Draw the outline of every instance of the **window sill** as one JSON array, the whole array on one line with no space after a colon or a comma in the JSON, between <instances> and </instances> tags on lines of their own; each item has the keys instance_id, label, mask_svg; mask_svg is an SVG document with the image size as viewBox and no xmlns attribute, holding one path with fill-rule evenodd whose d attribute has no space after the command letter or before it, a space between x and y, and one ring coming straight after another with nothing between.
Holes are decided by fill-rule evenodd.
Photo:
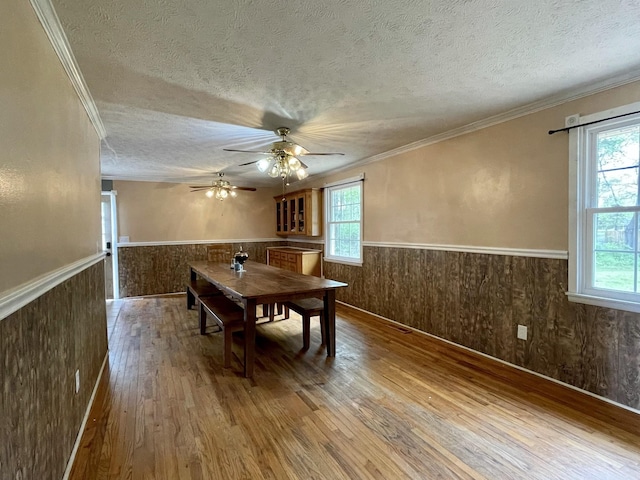
<instances>
[{"instance_id":1,"label":"window sill","mask_svg":"<svg viewBox=\"0 0 640 480\"><path fill-rule=\"evenodd\" d=\"M640 313L640 303L603 297L588 295L572 292L566 292L567 297L570 302L586 304L596 306L637 313Z\"/></svg>"},{"instance_id":2,"label":"window sill","mask_svg":"<svg viewBox=\"0 0 640 480\"><path fill-rule=\"evenodd\" d=\"M331 257L324 257L324 261L326 262L335 263L353 266L362 267L363 263L362 261L345 260Z\"/></svg>"}]
</instances>

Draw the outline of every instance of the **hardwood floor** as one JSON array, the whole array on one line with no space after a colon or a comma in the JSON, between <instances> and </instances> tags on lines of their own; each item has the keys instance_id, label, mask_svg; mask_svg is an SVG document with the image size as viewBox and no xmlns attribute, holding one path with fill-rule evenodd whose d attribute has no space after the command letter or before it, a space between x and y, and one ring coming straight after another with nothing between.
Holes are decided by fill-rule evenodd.
<instances>
[{"instance_id":1,"label":"hardwood floor","mask_svg":"<svg viewBox=\"0 0 640 480\"><path fill-rule=\"evenodd\" d=\"M186 311L184 297L128 299L107 310L122 309L110 324L110 357L70 477L76 479L132 478L137 479L355 479L451 478L474 479L640 479L640 443L638 415L625 412L588 397L346 307L337 306L337 356L329 359L321 345L318 321L312 321L311 349L302 352L302 326L298 316L258 326L256 367L253 379L242 378L240 338L235 342L232 369L222 368L222 337L218 334L199 335L196 310Z\"/></svg>"}]
</instances>

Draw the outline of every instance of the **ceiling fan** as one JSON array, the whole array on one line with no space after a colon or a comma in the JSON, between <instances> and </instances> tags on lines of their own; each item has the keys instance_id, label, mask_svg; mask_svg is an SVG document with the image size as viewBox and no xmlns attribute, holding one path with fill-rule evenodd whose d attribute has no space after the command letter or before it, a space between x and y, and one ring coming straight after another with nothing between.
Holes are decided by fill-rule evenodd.
<instances>
[{"instance_id":1,"label":"ceiling fan","mask_svg":"<svg viewBox=\"0 0 640 480\"><path fill-rule=\"evenodd\" d=\"M190 186L192 192L198 192L205 191L205 195L210 198L214 197L219 200L223 200L229 197L234 197L237 195L236 190L256 191L256 188L250 187L243 187L231 185L229 181L223 179L225 173L218 173L219 178L211 183L211 185L200 185Z\"/></svg>"},{"instance_id":2,"label":"ceiling fan","mask_svg":"<svg viewBox=\"0 0 640 480\"><path fill-rule=\"evenodd\" d=\"M328 153L310 152L303 147L287 139L290 129L286 127L280 127L274 132L281 137L280 141L273 142L269 151L261 151L230 149L225 148L224 151L247 153L255 153L265 155L269 155L269 157L242 164L240 166L250 165L255 163L261 172L267 172L272 178L281 177L283 180L294 172L300 180L308 176L306 170L308 166L298 159L299 156L320 155L326 156L333 155L345 155L342 153Z\"/></svg>"}]
</instances>

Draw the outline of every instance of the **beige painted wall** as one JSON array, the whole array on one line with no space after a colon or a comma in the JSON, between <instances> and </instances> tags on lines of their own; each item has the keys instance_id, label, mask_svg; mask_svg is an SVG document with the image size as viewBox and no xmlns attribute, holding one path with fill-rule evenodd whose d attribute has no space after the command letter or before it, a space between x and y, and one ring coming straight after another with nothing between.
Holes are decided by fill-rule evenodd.
<instances>
[{"instance_id":1,"label":"beige painted wall","mask_svg":"<svg viewBox=\"0 0 640 480\"><path fill-rule=\"evenodd\" d=\"M28 1L2 1L0 7L0 91L0 293L97 252L100 235L100 208L99 139L61 63Z\"/></svg>"},{"instance_id":2,"label":"beige painted wall","mask_svg":"<svg viewBox=\"0 0 640 480\"><path fill-rule=\"evenodd\" d=\"M568 135L562 132L549 137L547 130L564 127L564 117L577 113L584 115L640 100L640 82L631 84L577 100L377 162L312 181L311 186L319 186L365 171L364 240L374 242L419 243L533 249L568 250Z\"/></svg>"},{"instance_id":3,"label":"beige painted wall","mask_svg":"<svg viewBox=\"0 0 640 480\"><path fill-rule=\"evenodd\" d=\"M274 196L278 191L260 188L255 192L241 191L236 198L221 201L207 198L204 193L191 193L187 185L166 183L122 181L113 181L113 189L117 191L118 221L118 236L129 236L131 242L189 241L206 240L275 238Z\"/></svg>"}]
</instances>

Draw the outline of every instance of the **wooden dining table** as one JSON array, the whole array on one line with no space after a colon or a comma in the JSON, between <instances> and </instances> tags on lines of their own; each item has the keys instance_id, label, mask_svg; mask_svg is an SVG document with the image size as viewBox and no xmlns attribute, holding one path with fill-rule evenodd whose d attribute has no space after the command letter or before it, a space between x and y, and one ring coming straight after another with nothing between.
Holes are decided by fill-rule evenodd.
<instances>
[{"instance_id":1,"label":"wooden dining table","mask_svg":"<svg viewBox=\"0 0 640 480\"><path fill-rule=\"evenodd\" d=\"M189 263L191 280L196 280L198 276L210 282L225 294L241 302L244 309L244 377L252 377L255 363L256 305L268 304L313 297L322 298L324 302L325 341L328 357L334 357L336 353L335 322L335 289L349 286L345 283L297 273L253 261L245 262L243 271L232 270L228 263L219 263L203 261L194 261Z\"/></svg>"}]
</instances>

